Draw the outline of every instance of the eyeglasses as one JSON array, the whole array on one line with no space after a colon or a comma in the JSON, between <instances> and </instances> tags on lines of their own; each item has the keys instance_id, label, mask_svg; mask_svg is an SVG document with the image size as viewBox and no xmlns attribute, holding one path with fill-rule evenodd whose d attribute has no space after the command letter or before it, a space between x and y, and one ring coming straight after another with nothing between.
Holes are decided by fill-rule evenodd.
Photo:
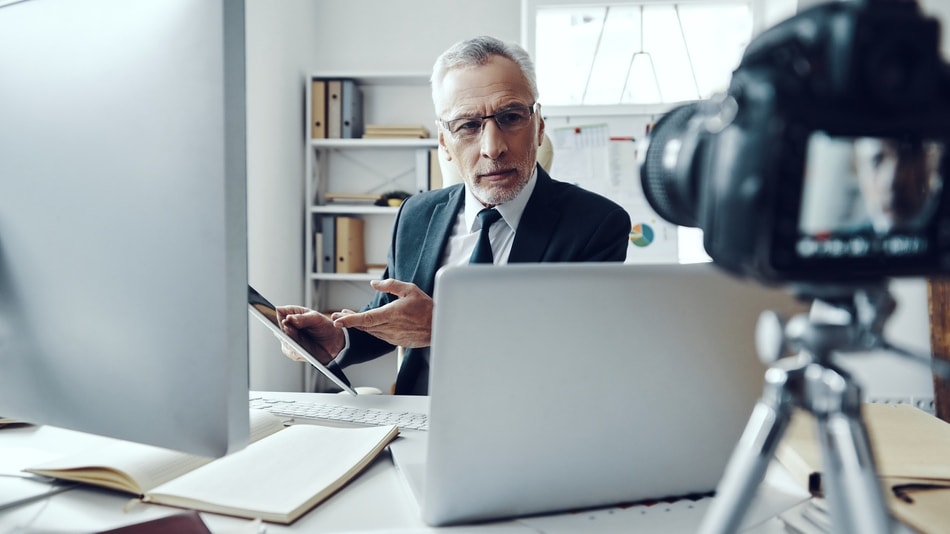
<instances>
[{"instance_id":1,"label":"eyeglasses","mask_svg":"<svg viewBox=\"0 0 950 534\"><path fill-rule=\"evenodd\" d=\"M450 120L439 120L440 124L452 135L460 141L471 141L479 138L483 130L485 121L492 118L502 132L510 132L520 130L528 126L536 109L537 103L530 105L522 105L505 108L490 115L475 117L463 117Z\"/></svg>"}]
</instances>

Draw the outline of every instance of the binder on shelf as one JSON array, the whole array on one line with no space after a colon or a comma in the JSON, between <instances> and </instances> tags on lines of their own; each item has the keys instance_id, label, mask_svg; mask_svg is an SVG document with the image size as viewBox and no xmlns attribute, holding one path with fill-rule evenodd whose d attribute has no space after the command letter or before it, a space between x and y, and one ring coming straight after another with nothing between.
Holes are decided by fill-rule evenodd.
<instances>
[{"instance_id":1,"label":"binder on shelf","mask_svg":"<svg viewBox=\"0 0 950 534\"><path fill-rule=\"evenodd\" d=\"M342 137L352 139L363 137L364 126L363 119L363 105L362 92L357 83L353 80L342 80Z\"/></svg>"},{"instance_id":2,"label":"binder on shelf","mask_svg":"<svg viewBox=\"0 0 950 534\"><path fill-rule=\"evenodd\" d=\"M327 80L326 110L327 138L337 139L343 137L343 127L342 104L343 80Z\"/></svg>"},{"instance_id":3,"label":"binder on shelf","mask_svg":"<svg viewBox=\"0 0 950 534\"><path fill-rule=\"evenodd\" d=\"M428 149L416 149L416 162L415 166L416 180L415 192L423 192L429 190L430 176L430 167L431 161L430 154Z\"/></svg>"},{"instance_id":4,"label":"binder on shelf","mask_svg":"<svg viewBox=\"0 0 950 534\"><path fill-rule=\"evenodd\" d=\"M326 137L326 82L323 80L311 80L311 138L317 139Z\"/></svg>"},{"instance_id":5,"label":"binder on shelf","mask_svg":"<svg viewBox=\"0 0 950 534\"><path fill-rule=\"evenodd\" d=\"M361 218L346 216L337 216L335 221L336 227L336 273L365 273L366 269L364 241L364 222Z\"/></svg>"},{"instance_id":6,"label":"binder on shelf","mask_svg":"<svg viewBox=\"0 0 950 534\"><path fill-rule=\"evenodd\" d=\"M321 222L322 244L322 268L321 272L326 273L332 273L336 272L336 217L332 215L323 215Z\"/></svg>"},{"instance_id":7,"label":"binder on shelf","mask_svg":"<svg viewBox=\"0 0 950 534\"><path fill-rule=\"evenodd\" d=\"M314 232L313 252L313 264L311 267L315 273L323 273L324 266L323 263L323 235L322 231Z\"/></svg>"}]
</instances>

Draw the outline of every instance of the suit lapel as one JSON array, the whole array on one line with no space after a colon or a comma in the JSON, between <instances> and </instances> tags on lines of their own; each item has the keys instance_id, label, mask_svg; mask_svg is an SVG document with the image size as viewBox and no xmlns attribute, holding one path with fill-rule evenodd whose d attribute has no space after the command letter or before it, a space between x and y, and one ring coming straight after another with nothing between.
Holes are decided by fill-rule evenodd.
<instances>
[{"instance_id":1,"label":"suit lapel","mask_svg":"<svg viewBox=\"0 0 950 534\"><path fill-rule=\"evenodd\" d=\"M419 261L414 278L417 284L424 281L427 287L421 287L425 292L431 295L434 288L434 274L440 265L445 245L454 226L456 216L463 203L464 198L462 186L457 186L445 202L435 206L427 228Z\"/></svg>"},{"instance_id":2,"label":"suit lapel","mask_svg":"<svg viewBox=\"0 0 950 534\"><path fill-rule=\"evenodd\" d=\"M527 204L519 225L508 261L510 263L541 262L554 233L560 214L551 204L552 184L552 178L538 165L538 175L535 188Z\"/></svg>"}]
</instances>

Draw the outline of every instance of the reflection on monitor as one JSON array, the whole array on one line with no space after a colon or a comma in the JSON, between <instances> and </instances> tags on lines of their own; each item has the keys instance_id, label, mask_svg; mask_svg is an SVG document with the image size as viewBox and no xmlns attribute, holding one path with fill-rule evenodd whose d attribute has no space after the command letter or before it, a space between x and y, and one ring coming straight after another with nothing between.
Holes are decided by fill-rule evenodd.
<instances>
[{"instance_id":1,"label":"reflection on monitor","mask_svg":"<svg viewBox=\"0 0 950 534\"><path fill-rule=\"evenodd\" d=\"M0 335L0 416L92 432L216 457L243 446L248 438L247 278L244 71L244 3L239 1L147 0L35 0L0 6Z\"/></svg>"}]
</instances>

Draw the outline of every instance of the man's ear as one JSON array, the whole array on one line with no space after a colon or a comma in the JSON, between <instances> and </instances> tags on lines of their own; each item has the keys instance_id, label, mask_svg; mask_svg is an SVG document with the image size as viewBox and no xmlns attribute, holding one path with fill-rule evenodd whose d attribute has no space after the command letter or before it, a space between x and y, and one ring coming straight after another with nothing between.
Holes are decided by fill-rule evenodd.
<instances>
[{"instance_id":1,"label":"man's ear","mask_svg":"<svg viewBox=\"0 0 950 534\"><path fill-rule=\"evenodd\" d=\"M539 110L539 118L538 141L539 148L543 143L544 139L545 127L544 119L540 115L540 107Z\"/></svg>"},{"instance_id":2,"label":"man's ear","mask_svg":"<svg viewBox=\"0 0 950 534\"><path fill-rule=\"evenodd\" d=\"M452 161L452 156L446 145L445 140L443 129L439 127L438 132L439 130L438 136L439 148L444 154L446 161Z\"/></svg>"}]
</instances>

